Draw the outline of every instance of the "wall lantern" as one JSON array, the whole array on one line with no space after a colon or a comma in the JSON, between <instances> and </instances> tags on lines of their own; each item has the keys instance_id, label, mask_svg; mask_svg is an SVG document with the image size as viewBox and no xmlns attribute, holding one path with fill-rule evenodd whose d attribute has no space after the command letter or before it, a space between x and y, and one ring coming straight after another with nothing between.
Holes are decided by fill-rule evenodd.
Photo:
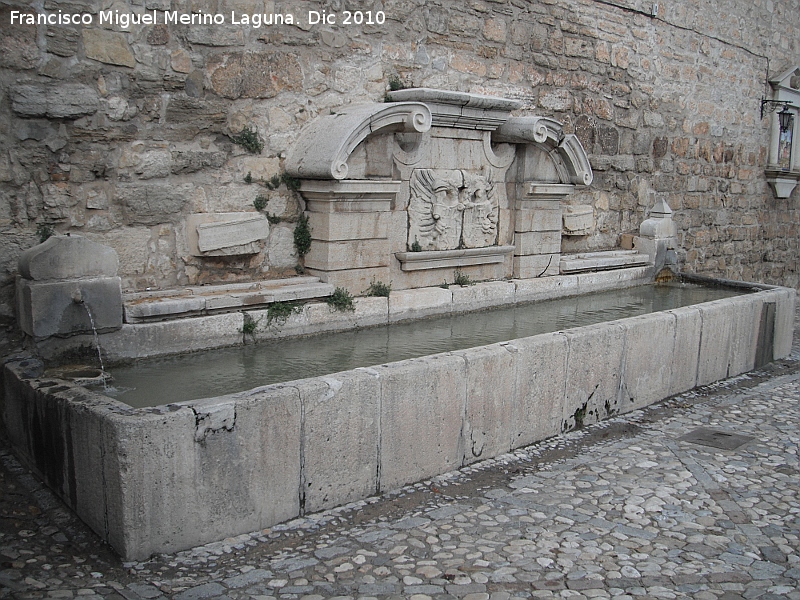
<instances>
[{"instance_id":1,"label":"wall lantern","mask_svg":"<svg viewBox=\"0 0 800 600\"><path fill-rule=\"evenodd\" d=\"M796 66L767 81L771 89L772 99L767 99L766 94L761 98L760 109L761 119L770 114L770 138L767 164L765 170L766 180L772 189L776 198L789 198L800 181L800 154L793 144L798 123L797 115L800 107L800 66Z\"/></svg>"}]
</instances>

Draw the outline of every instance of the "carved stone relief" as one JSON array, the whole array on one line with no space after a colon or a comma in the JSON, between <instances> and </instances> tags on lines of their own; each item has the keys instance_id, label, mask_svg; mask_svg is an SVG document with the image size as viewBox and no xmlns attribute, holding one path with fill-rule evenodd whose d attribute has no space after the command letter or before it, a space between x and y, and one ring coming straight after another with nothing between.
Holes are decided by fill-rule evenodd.
<instances>
[{"instance_id":1,"label":"carved stone relief","mask_svg":"<svg viewBox=\"0 0 800 600\"><path fill-rule=\"evenodd\" d=\"M418 243L421 250L449 250L461 248L478 248L496 245L499 215L499 189L503 187L494 183L491 170L487 169L478 172L458 169L416 169L412 172L410 183L409 224L408 246L413 249Z\"/></svg>"}]
</instances>

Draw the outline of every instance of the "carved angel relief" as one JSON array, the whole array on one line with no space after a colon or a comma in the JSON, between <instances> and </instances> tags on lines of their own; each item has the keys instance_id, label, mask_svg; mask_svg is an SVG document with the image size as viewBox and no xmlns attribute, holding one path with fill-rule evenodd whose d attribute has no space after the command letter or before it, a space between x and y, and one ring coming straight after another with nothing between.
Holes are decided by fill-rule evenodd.
<instances>
[{"instance_id":1,"label":"carved angel relief","mask_svg":"<svg viewBox=\"0 0 800 600\"><path fill-rule=\"evenodd\" d=\"M452 169L415 169L410 178L409 228L408 244L411 249L417 242L421 250L448 250L462 248L476 248L496 245L499 215L499 203L498 192L489 169L480 172Z\"/></svg>"}]
</instances>

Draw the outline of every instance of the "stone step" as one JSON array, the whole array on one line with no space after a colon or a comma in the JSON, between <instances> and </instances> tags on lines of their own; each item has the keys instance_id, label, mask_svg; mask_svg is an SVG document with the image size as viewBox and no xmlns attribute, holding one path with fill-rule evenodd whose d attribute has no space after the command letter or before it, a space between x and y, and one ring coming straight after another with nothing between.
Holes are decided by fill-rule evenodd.
<instances>
[{"instance_id":1,"label":"stone step","mask_svg":"<svg viewBox=\"0 0 800 600\"><path fill-rule=\"evenodd\" d=\"M176 290L167 290L127 294L123 296L124 305L125 323L138 323L171 319L264 307L270 303L313 299L330 296L334 290L334 286L320 281L318 277L304 276L294 278L237 284L206 286L194 286Z\"/></svg>"},{"instance_id":2,"label":"stone step","mask_svg":"<svg viewBox=\"0 0 800 600\"><path fill-rule=\"evenodd\" d=\"M591 271L599 271L649 265L649 256L634 250L612 250L588 253L581 253L561 256L559 268L561 274L568 274Z\"/></svg>"}]
</instances>

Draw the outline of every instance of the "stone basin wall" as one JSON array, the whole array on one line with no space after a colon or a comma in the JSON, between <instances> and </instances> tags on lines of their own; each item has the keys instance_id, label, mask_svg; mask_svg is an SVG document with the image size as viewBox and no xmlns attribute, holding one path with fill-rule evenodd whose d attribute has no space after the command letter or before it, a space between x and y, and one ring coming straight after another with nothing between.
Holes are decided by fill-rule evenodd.
<instances>
[{"instance_id":1,"label":"stone basin wall","mask_svg":"<svg viewBox=\"0 0 800 600\"><path fill-rule=\"evenodd\" d=\"M348 103L381 101L390 82L495 95L523 101L519 114L552 116L578 136L591 159L595 184L570 200L593 209L593 230L564 240L564 252L614 247L622 233L635 231L657 199L664 199L675 211L685 269L728 278L797 285L797 195L776 201L765 180L769 122L758 117L768 58L770 75L788 68L797 57L800 14L786 3L732 0L720 11L714 3L569 0L523 2L406 2L360 3L365 10L384 10L385 26L310 26L301 19L299 25L248 27L231 25L229 13L284 13L288 7L270 0L125 0L112 4L118 12L199 11L226 15L226 26L97 24L97 15L108 4L93 0L47 0L44 10L94 14L94 25L10 25L11 11L32 12L31 3L13 0L0 7L0 321L13 324L13 285L18 254L38 241L41 229L80 233L117 250L124 291L272 277L292 269L297 261L291 241L293 223L303 206L299 197L284 185L275 190L243 182L248 172L259 182L282 172L285 156L305 122ZM283 221L269 225L266 238L240 240L253 254L196 257L186 227L192 215L255 213L253 202L260 193L267 198L266 211ZM259 154L249 154L231 138L246 126L252 127L266 144ZM310 10L336 11L337 2L291 2L300 17Z\"/></svg>"},{"instance_id":2,"label":"stone basin wall","mask_svg":"<svg viewBox=\"0 0 800 600\"><path fill-rule=\"evenodd\" d=\"M230 395L148 409L131 409L109 398L59 380L44 378L41 363L31 358L5 365L3 415L14 450L105 540L127 560L141 560L157 552L171 552L269 526L306 513L334 507L496 456L607 416L632 411L677 393L751 370L766 361L787 356L791 348L795 294L792 288L765 288L756 293L559 332L264 387Z\"/></svg>"}]
</instances>

